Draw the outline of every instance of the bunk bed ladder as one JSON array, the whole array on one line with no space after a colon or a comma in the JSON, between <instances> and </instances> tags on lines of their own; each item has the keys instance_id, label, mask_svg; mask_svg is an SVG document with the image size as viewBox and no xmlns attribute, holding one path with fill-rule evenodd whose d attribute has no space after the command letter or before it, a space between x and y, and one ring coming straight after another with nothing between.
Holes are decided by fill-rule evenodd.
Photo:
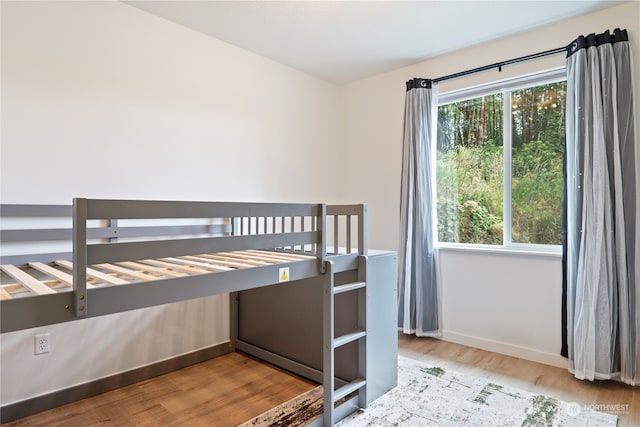
<instances>
[{"instance_id":1,"label":"bunk bed ladder","mask_svg":"<svg viewBox=\"0 0 640 427\"><path fill-rule=\"evenodd\" d=\"M335 404L345 397L357 392L358 401L357 406L363 409L367 407L366 386L366 337L367 333L366 322L366 275L367 255L359 255L358 260L358 276L357 281L341 285L335 285L332 261L327 261L327 279L324 284L323 295L323 378L324 395L323 406L323 423L325 427L332 426L349 413L336 416ZM335 296L346 292L357 292L358 303L357 314L357 324L355 330L339 337L334 337L335 317ZM358 342L357 378L335 390L335 349L352 342Z\"/></svg>"}]
</instances>

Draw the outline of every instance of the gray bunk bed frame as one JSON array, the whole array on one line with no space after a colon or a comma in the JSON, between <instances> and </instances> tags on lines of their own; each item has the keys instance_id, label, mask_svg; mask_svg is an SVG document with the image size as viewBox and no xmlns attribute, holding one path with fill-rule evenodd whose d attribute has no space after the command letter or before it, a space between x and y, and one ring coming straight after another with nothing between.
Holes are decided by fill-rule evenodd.
<instances>
[{"instance_id":1,"label":"gray bunk bed frame","mask_svg":"<svg viewBox=\"0 0 640 427\"><path fill-rule=\"evenodd\" d=\"M46 241L72 241L72 252L1 256L0 265L28 266L30 262L49 263L62 259L72 259L72 288L67 291L0 300L0 333L9 332L225 293L234 293L281 283L278 277L283 267L288 269L287 282L309 279L321 280L323 290L322 313L322 373L294 362L256 349L253 355L294 371L314 371L324 387L323 416L314 425L331 426L354 411L367 405L366 345L367 327L366 323L367 215L366 205L346 205L261 203L111 200L75 198L72 205L0 205L1 217L32 218L72 217L72 228L1 230L0 241L23 244ZM87 268L95 264L256 250L307 256L284 263L131 283L126 285L93 287L87 284ZM338 337L334 336L335 316L334 296L353 292L358 301L355 330ZM357 345L356 378L348 382L335 377L335 350L350 343ZM217 219L213 223L193 225L118 225L123 220L155 220L160 219ZM252 353L253 346L238 339L236 322L232 321L231 348ZM336 273L357 270L357 281L335 284ZM328 218L333 220L333 246L327 249ZM352 234L357 234L357 241L352 249ZM340 241L346 246L342 251L339 247ZM237 315L232 302L232 316ZM357 218L354 228L352 218Z\"/></svg>"}]
</instances>

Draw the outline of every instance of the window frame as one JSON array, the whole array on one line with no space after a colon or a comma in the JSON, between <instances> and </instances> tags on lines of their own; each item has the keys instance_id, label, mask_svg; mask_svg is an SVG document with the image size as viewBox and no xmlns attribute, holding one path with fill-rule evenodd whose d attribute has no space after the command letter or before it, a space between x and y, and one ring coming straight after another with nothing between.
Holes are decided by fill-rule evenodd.
<instances>
[{"instance_id":1,"label":"window frame","mask_svg":"<svg viewBox=\"0 0 640 427\"><path fill-rule=\"evenodd\" d=\"M438 98L438 107L448 104L498 93L502 93L503 111L503 233L502 245L496 245L472 243L442 242L438 240L437 197L433 200L434 218L434 239L438 248L467 249L497 252L532 253L546 255L556 255L562 253L562 245L526 243L517 243L512 241L512 113L511 92L530 87L566 81L567 79L565 66L555 68L483 84L442 93ZM437 144L433 144L432 154L433 186L433 194L437 194L436 179Z\"/></svg>"}]
</instances>

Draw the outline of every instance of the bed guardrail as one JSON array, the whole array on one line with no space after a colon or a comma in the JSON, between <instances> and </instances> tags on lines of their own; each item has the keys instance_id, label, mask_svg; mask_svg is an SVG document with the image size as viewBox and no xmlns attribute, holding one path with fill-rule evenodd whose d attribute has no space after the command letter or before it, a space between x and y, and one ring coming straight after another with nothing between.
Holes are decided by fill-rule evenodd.
<instances>
[{"instance_id":1,"label":"bed guardrail","mask_svg":"<svg viewBox=\"0 0 640 427\"><path fill-rule=\"evenodd\" d=\"M96 264L227 251L257 249L302 254L316 257L320 274L326 272L326 259L338 255L352 255L337 257L343 266L351 265L357 256L367 254L366 228L367 224L367 205L341 205L270 203L160 201L122 200L103 200L74 198L74 205L0 205L2 219L0 265L28 269L35 263L57 263L61 260L73 260L65 268L71 269L74 295L74 315L83 317L88 313L87 266Z\"/></svg>"},{"instance_id":2,"label":"bed guardrail","mask_svg":"<svg viewBox=\"0 0 640 427\"><path fill-rule=\"evenodd\" d=\"M11 250L3 252L0 256L0 264L13 264L20 265L30 262L50 262L62 258L70 259L72 255L71 243L73 239L73 230L72 225L73 205L46 205L2 204L0 208L0 215L3 221L0 233L0 241L5 245L32 245L37 242L38 245L48 247L56 243L63 244L69 242L68 248L59 249L54 252L27 253L28 251L11 254ZM232 226L229 222L173 225L163 225L151 224L136 226L124 225L116 219L106 221L95 221L87 223L87 239L93 241L104 241L115 242L119 239L129 239L143 237L149 237L197 235L229 235L232 231ZM22 224L10 224L11 220L23 221ZM38 225L34 227L30 224L35 219ZM28 226L33 228L25 228L24 221L28 221Z\"/></svg>"},{"instance_id":3,"label":"bed guardrail","mask_svg":"<svg viewBox=\"0 0 640 427\"><path fill-rule=\"evenodd\" d=\"M367 238L367 228L368 224L367 215L367 204L356 204L354 205L328 205L327 208L327 223L333 227L333 240L332 242L333 254L339 254L342 247L347 254L354 253L355 250L360 255L367 255L367 249L368 245Z\"/></svg>"},{"instance_id":4,"label":"bed guardrail","mask_svg":"<svg viewBox=\"0 0 640 427\"><path fill-rule=\"evenodd\" d=\"M235 250L289 248L292 252L299 248L303 251L308 248L318 259L319 269L324 269L326 249L325 223L326 219L326 204L300 204L166 201L104 200L76 198L73 205L73 275L76 317L87 315L88 300L85 271L88 265L137 259L170 257ZM168 219L201 218L226 218L233 226L231 234L219 237L200 237L185 239L156 240L125 242L89 243L87 237L87 220L146 220ZM276 218L283 219L278 231ZM308 231L304 231L307 221L312 226ZM285 223L284 218L290 218L289 229ZM301 224L296 224L295 218L301 218ZM271 228L267 227L271 218Z\"/></svg>"}]
</instances>

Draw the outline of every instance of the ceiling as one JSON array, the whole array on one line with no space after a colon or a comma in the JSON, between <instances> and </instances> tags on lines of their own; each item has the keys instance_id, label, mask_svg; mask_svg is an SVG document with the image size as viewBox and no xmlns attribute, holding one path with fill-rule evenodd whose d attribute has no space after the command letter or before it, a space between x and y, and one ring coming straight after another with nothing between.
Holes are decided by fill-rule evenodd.
<instances>
[{"instance_id":1,"label":"ceiling","mask_svg":"<svg viewBox=\"0 0 640 427\"><path fill-rule=\"evenodd\" d=\"M342 84L419 62L432 57L473 45L514 34L621 3L605 0L537 1L246 1L135 0L124 2L130 5L336 84Z\"/></svg>"}]
</instances>

